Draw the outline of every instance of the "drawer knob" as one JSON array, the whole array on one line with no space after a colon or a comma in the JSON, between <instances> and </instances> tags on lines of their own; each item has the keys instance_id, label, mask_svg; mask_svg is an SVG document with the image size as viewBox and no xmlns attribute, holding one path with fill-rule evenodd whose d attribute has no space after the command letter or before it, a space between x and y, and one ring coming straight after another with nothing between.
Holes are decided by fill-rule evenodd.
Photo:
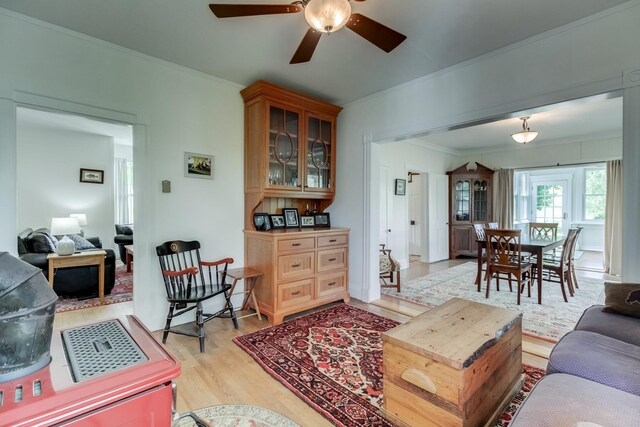
<instances>
[{"instance_id":1,"label":"drawer knob","mask_svg":"<svg viewBox=\"0 0 640 427\"><path fill-rule=\"evenodd\" d=\"M329 242L332 243L336 242L338 240L336 239L330 239Z\"/></svg>"},{"instance_id":2,"label":"drawer knob","mask_svg":"<svg viewBox=\"0 0 640 427\"><path fill-rule=\"evenodd\" d=\"M291 267L294 268L300 267L301 264L299 263L295 263L297 264L292 264Z\"/></svg>"},{"instance_id":3,"label":"drawer knob","mask_svg":"<svg viewBox=\"0 0 640 427\"><path fill-rule=\"evenodd\" d=\"M334 281L332 282L330 282L326 285L328 286L332 286L336 285L336 282Z\"/></svg>"},{"instance_id":4,"label":"drawer knob","mask_svg":"<svg viewBox=\"0 0 640 427\"><path fill-rule=\"evenodd\" d=\"M297 290L299 291L292 292L291 295L293 296L302 294L301 293L301 291Z\"/></svg>"},{"instance_id":5,"label":"drawer knob","mask_svg":"<svg viewBox=\"0 0 640 427\"><path fill-rule=\"evenodd\" d=\"M329 258L328 261L332 262L337 260L336 259L334 256L333 258Z\"/></svg>"},{"instance_id":6,"label":"drawer knob","mask_svg":"<svg viewBox=\"0 0 640 427\"><path fill-rule=\"evenodd\" d=\"M293 243L294 244L290 245L294 247L301 246L301 243Z\"/></svg>"}]
</instances>

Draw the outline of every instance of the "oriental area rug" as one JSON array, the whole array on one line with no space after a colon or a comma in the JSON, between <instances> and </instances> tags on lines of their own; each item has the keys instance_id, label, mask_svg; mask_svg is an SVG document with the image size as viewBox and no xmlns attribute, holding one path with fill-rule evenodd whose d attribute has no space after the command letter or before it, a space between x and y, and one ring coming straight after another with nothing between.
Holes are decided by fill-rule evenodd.
<instances>
[{"instance_id":1,"label":"oriental area rug","mask_svg":"<svg viewBox=\"0 0 640 427\"><path fill-rule=\"evenodd\" d=\"M383 398L382 390L383 367L381 333L395 327L399 323L349 305L343 304L235 338L234 342L254 358L263 369L335 425L341 427L382 426L389 427L394 426L380 414ZM545 374L542 370L525 366L524 371L526 378L522 388L502 415L497 426L505 427L532 387Z\"/></svg>"},{"instance_id":2,"label":"oriental area rug","mask_svg":"<svg viewBox=\"0 0 640 427\"><path fill-rule=\"evenodd\" d=\"M531 298L523 294L521 304L517 306L516 293L509 291L507 280L501 280L501 290L496 292L496 281L492 279L489 299L485 298L486 282L482 281L481 292L477 292L476 280L477 262L469 262L402 283L401 292L388 288L381 289L382 294L428 307L437 306L454 297L506 308L517 310L523 313L523 334L556 343L560 338L573 329L585 309L595 304L602 304L604 300L604 280L591 278L578 275L579 290L576 288L574 297L570 297L567 289L568 302L564 302L559 283L543 281L542 304L537 304L537 285L533 283Z\"/></svg>"},{"instance_id":3,"label":"oriental area rug","mask_svg":"<svg viewBox=\"0 0 640 427\"><path fill-rule=\"evenodd\" d=\"M56 313L64 312L94 307L102 305L112 304L131 301L133 297L133 272L126 272L126 266L122 265L116 268L115 279L115 284L110 294L105 296L104 302L101 304L98 297L92 298L59 297L56 306Z\"/></svg>"}]
</instances>

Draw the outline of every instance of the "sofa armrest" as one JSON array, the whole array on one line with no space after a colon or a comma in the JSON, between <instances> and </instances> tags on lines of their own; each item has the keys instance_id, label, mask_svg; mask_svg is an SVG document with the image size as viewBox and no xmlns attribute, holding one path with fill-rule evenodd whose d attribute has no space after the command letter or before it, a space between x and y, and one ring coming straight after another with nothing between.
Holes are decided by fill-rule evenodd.
<instances>
[{"instance_id":1,"label":"sofa armrest","mask_svg":"<svg viewBox=\"0 0 640 427\"><path fill-rule=\"evenodd\" d=\"M19 258L23 261L43 270L47 271L48 267L47 253L27 253L20 256Z\"/></svg>"},{"instance_id":2,"label":"sofa armrest","mask_svg":"<svg viewBox=\"0 0 640 427\"><path fill-rule=\"evenodd\" d=\"M89 237L85 239L87 240L91 243L97 248L102 248L102 246L101 239L98 237Z\"/></svg>"}]
</instances>

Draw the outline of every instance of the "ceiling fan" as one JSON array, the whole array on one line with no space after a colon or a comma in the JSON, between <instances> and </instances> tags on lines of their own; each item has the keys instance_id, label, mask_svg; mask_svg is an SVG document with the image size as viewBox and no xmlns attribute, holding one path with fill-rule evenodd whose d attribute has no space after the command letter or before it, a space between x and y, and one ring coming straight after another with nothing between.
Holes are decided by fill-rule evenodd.
<instances>
[{"instance_id":1,"label":"ceiling fan","mask_svg":"<svg viewBox=\"0 0 640 427\"><path fill-rule=\"evenodd\" d=\"M386 52L390 52L405 40L406 36L359 13L351 13L350 0L299 0L292 3L283 5L263 4L210 4L209 7L216 17L223 18L278 14L289 14L304 11L306 19L311 28L307 31L291 60L290 64L304 63L310 60L323 33L329 34L338 30L345 26L373 44ZM354 0L360 2L365 0Z\"/></svg>"}]
</instances>

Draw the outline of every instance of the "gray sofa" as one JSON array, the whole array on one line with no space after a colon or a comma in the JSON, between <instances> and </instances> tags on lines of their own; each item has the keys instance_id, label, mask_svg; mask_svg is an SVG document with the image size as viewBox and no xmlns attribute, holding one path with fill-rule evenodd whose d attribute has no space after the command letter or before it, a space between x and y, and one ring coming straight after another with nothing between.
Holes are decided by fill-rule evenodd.
<instances>
[{"instance_id":1,"label":"gray sofa","mask_svg":"<svg viewBox=\"0 0 640 427\"><path fill-rule=\"evenodd\" d=\"M515 415L509 427L550 426L557 427L592 426L640 426L640 318L602 311L603 306L597 304L585 311L573 331L563 337L550 353L547 369L547 376L540 380Z\"/></svg>"}]
</instances>

